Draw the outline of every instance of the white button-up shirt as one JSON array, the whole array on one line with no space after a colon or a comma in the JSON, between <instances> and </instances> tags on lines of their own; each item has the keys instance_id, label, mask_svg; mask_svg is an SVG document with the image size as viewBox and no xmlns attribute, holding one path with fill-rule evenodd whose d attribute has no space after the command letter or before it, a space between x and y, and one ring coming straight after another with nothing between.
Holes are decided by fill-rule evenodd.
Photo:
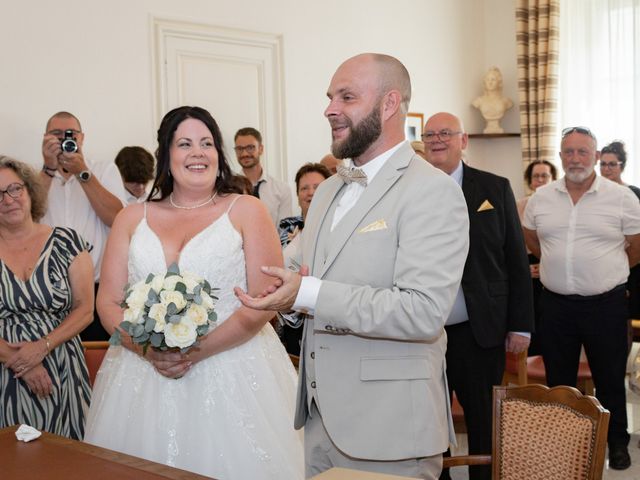
<instances>
[{"instance_id":1,"label":"white button-up shirt","mask_svg":"<svg viewBox=\"0 0 640 480\"><path fill-rule=\"evenodd\" d=\"M309 276L303 276L301 283L300 288L293 307L294 310L305 311L310 314L314 313L317 300L321 286L321 280L315 277ZM366 187L354 182L345 187L345 191L336 207L332 221L331 232L339 222L355 205L364 192ZM405 143L403 141L360 167L367 176L367 186L371 183L373 179L392 155ZM353 161L350 159L347 166L351 167L354 166Z\"/></svg>"},{"instance_id":2,"label":"white button-up shirt","mask_svg":"<svg viewBox=\"0 0 640 480\"><path fill-rule=\"evenodd\" d=\"M625 236L640 233L640 202L630 189L601 177L596 177L588 191L574 204L567 190L564 178L538 189L528 202L525 211L523 227L536 231L541 247L540 275L542 284L551 291L565 295L575 294L586 296L602 294L627 281L629 270Z\"/></svg>"},{"instance_id":3,"label":"white button-up shirt","mask_svg":"<svg viewBox=\"0 0 640 480\"><path fill-rule=\"evenodd\" d=\"M72 175L66 181L57 171L52 180L48 195L48 203L47 212L40 222L52 226L60 226L72 228L78 232L85 241L89 243L90 253L93 261L95 282L99 282L100 272L100 265L105 245L110 229L99 218L92 207L78 179ZM104 188L117 197L125 206L126 202L126 194L119 171L115 163L108 163L92 165L87 162L87 166L100 182Z\"/></svg>"}]
</instances>

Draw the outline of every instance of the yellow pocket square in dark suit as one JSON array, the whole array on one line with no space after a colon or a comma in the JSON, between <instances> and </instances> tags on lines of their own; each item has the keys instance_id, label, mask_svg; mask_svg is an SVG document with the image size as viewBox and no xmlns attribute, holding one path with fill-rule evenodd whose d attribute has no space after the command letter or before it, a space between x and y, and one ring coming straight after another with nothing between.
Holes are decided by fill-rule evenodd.
<instances>
[{"instance_id":1,"label":"yellow pocket square in dark suit","mask_svg":"<svg viewBox=\"0 0 640 480\"><path fill-rule=\"evenodd\" d=\"M358 233L365 233L386 229L388 228L386 223L384 219L380 219L358 230Z\"/></svg>"},{"instance_id":2,"label":"yellow pocket square in dark suit","mask_svg":"<svg viewBox=\"0 0 640 480\"><path fill-rule=\"evenodd\" d=\"M493 205L487 200L484 200L484 201L477 210L477 212L481 212L483 211L490 210L494 209Z\"/></svg>"}]
</instances>

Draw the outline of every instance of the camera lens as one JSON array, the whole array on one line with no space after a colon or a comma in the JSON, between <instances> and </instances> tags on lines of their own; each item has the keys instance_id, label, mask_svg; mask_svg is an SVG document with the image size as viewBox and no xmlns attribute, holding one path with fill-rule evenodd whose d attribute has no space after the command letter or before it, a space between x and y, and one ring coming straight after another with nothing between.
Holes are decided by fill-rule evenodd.
<instances>
[{"instance_id":1,"label":"camera lens","mask_svg":"<svg viewBox=\"0 0 640 480\"><path fill-rule=\"evenodd\" d=\"M73 153L77 151L78 150L78 146L75 140L71 139L64 139L61 144L61 148L64 152Z\"/></svg>"}]
</instances>

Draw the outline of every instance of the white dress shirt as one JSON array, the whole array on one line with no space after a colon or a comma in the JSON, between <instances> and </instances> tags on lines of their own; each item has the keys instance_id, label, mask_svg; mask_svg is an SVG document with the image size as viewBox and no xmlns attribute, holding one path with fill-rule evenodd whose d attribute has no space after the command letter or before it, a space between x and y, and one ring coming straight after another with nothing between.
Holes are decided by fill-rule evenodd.
<instances>
[{"instance_id":1,"label":"white dress shirt","mask_svg":"<svg viewBox=\"0 0 640 480\"><path fill-rule=\"evenodd\" d=\"M294 310L303 311L313 315L315 308L322 281L316 277L308 276L302 278L301 285L293 307ZM345 187L344 193L337 204L331 226L331 232L336 226L354 206L360 198L367 187L354 182L352 182ZM371 183L376 175L392 155L405 143L403 141L395 146L361 166L359 168L363 170L367 176L367 186ZM354 167L353 161L350 159L347 166Z\"/></svg>"},{"instance_id":2,"label":"white dress shirt","mask_svg":"<svg viewBox=\"0 0 640 480\"><path fill-rule=\"evenodd\" d=\"M595 295L607 292L619 285L626 283L629 272L629 263L625 248L625 236L640 233L640 202L629 188L598 176L574 206L563 178L538 189L527 203L523 224L525 228L536 231L541 247L540 276L542 284L551 291L563 295Z\"/></svg>"},{"instance_id":3,"label":"white dress shirt","mask_svg":"<svg viewBox=\"0 0 640 480\"><path fill-rule=\"evenodd\" d=\"M66 181L63 176L57 171L52 179L48 195L48 203L47 212L40 222L52 226L72 227L89 244L90 254L93 262L95 282L99 282L100 272L100 266L105 245L110 229L98 217L90 203L78 179L72 175ZM103 187L119 199L126 206L126 194L118 168L113 162L93 165L87 162L87 166Z\"/></svg>"},{"instance_id":4,"label":"white dress shirt","mask_svg":"<svg viewBox=\"0 0 640 480\"><path fill-rule=\"evenodd\" d=\"M264 202L274 223L277 227L281 219L292 216L292 195L290 187L285 183L265 174L263 169L262 175L259 180L260 184L259 189L259 199Z\"/></svg>"}]
</instances>

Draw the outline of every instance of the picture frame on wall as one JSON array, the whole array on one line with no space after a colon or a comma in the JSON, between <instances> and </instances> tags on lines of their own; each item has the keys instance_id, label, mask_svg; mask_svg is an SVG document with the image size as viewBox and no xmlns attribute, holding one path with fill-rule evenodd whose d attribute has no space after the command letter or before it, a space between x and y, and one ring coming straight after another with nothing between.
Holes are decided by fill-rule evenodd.
<instances>
[{"instance_id":1,"label":"picture frame on wall","mask_svg":"<svg viewBox=\"0 0 640 480\"><path fill-rule=\"evenodd\" d=\"M424 125L424 116L422 113L409 112L407 115L405 125L405 136L407 140L411 141L415 141L420 140Z\"/></svg>"}]
</instances>

